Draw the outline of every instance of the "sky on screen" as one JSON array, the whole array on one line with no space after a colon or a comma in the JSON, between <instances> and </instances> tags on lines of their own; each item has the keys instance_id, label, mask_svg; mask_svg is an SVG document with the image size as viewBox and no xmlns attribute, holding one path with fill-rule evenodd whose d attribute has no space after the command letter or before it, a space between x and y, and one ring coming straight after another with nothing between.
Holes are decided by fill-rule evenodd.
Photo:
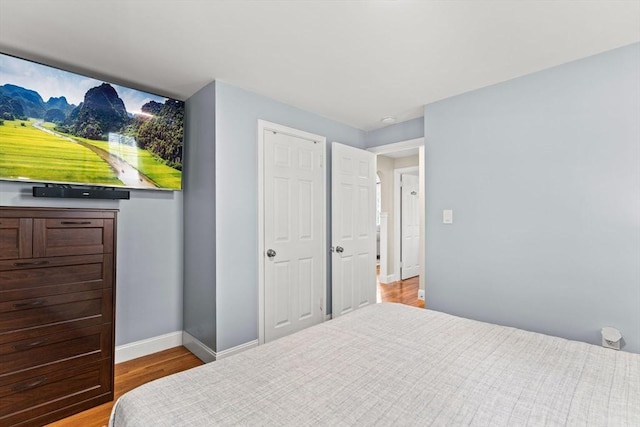
<instances>
[{"instance_id":1,"label":"sky on screen","mask_svg":"<svg viewBox=\"0 0 640 427\"><path fill-rule=\"evenodd\" d=\"M68 103L78 105L83 101L85 93L90 89L104 83L102 81L54 68L6 55L0 53L0 85L11 84L38 92L46 103L50 97L65 96ZM127 111L131 113L138 113L143 105L152 100L157 102L164 103L166 98L110 83L124 103Z\"/></svg>"}]
</instances>

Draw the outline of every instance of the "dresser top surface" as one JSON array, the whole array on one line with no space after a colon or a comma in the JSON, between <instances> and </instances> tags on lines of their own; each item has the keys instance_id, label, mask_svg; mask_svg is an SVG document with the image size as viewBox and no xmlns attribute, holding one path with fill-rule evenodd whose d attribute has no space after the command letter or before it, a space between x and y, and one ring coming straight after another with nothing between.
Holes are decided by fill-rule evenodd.
<instances>
[{"instance_id":1,"label":"dresser top surface","mask_svg":"<svg viewBox=\"0 0 640 427\"><path fill-rule=\"evenodd\" d=\"M120 211L117 209L89 208L65 208L43 207L6 206L0 206L0 217L19 217L23 216L32 217L46 217L54 215L59 216L90 216L104 218L113 218Z\"/></svg>"}]
</instances>

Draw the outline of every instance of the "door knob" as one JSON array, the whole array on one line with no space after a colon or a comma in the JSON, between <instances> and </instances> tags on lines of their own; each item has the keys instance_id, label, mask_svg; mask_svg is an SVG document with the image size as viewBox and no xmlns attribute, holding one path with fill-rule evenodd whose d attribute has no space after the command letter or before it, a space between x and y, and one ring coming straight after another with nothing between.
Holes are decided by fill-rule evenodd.
<instances>
[{"instance_id":1,"label":"door knob","mask_svg":"<svg viewBox=\"0 0 640 427\"><path fill-rule=\"evenodd\" d=\"M344 248L340 246L337 246L336 248L336 252L338 253L342 253L344 252Z\"/></svg>"},{"instance_id":2,"label":"door knob","mask_svg":"<svg viewBox=\"0 0 640 427\"><path fill-rule=\"evenodd\" d=\"M270 258L272 258L276 256L276 251L272 249L268 249L266 252L266 255Z\"/></svg>"}]
</instances>

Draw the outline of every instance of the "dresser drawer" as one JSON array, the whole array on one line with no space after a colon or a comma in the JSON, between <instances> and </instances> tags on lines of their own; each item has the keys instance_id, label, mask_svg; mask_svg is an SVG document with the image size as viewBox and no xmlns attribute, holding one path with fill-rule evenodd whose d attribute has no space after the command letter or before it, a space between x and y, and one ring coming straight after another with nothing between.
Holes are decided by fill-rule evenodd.
<instances>
[{"instance_id":1,"label":"dresser drawer","mask_svg":"<svg viewBox=\"0 0 640 427\"><path fill-rule=\"evenodd\" d=\"M28 218L23 219L17 218L0 218L0 259L13 259L30 257L32 252L32 219Z\"/></svg>"},{"instance_id":2,"label":"dresser drawer","mask_svg":"<svg viewBox=\"0 0 640 427\"><path fill-rule=\"evenodd\" d=\"M103 318L111 317L109 313L109 316L105 315L101 316L94 316L83 318L74 319L67 321L50 324L35 328L12 331L4 333L0 333L0 345L21 341L32 340L48 335L56 334L71 330L80 329L92 326L99 326L103 324Z\"/></svg>"},{"instance_id":3,"label":"dresser drawer","mask_svg":"<svg viewBox=\"0 0 640 427\"><path fill-rule=\"evenodd\" d=\"M7 229L17 229L19 228L21 219L19 218L0 218L0 230Z\"/></svg>"},{"instance_id":4,"label":"dresser drawer","mask_svg":"<svg viewBox=\"0 0 640 427\"><path fill-rule=\"evenodd\" d=\"M43 302L47 303L38 306L0 313L0 345L17 341L34 339L48 335L61 333L71 330L113 322L112 312L113 298L113 290L107 288L95 291L75 293L29 300L25 301ZM88 306L91 311L87 311L86 307L78 307L78 303L85 303L89 301L94 301ZM65 303L52 305L53 299L68 299ZM2 303L0 305L5 306L12 303ZM95 308L99 304L101 308ZM100 302L95 302L96 298Z\"/></svg>"},{"instance_id":5,"label":"dresser drawer","mask_svg":"<svg viewBox=\"0 0 640 427\"><path fill-rule=\"evenodd\" d=\"M18 382L10 383L0 382L0 425L16 425L76 403L99 396L104 395L103 402L112 399L111 380L112 359L106 359L70 369L59 369L57 365L52 365L50 370L37 376L24 379Z\"/></svg>"},{"instance_id":6,"label":"dresser drawer","mask_svg":"<svg viewBox=\"0 0 640 427\"><path fill-rule=\"evenodd\" d=\"M94 360L111 357L111 323L87 328L75 329L56 334L25 340L0 345L0 358L4 361L0 365L0 378L10 373L29 369L64 360L90 354Z\"/></svg>"},{"instance_id":7,"label":"dresser drawer","mask_svg":"<svg viewBox=\"0 0 640 427\"><path fill-rule=\"evenodd\" d=\"M33 257L46 257L90 254L113 253L113 220L109 219L75 218L35 218L33 225Z\"/></svg>"},{"instance_id":8,"label":"dresser drawer","mask_svg":"<svg viewBox=\"0 0 640 427\"><path fill-rule=\"evenodd\" d=\"M30 258L6 260L0 261L0 272L4 271L19 270L24 270L55 267L69 265L79 265L87 263L95 263L100 261L111 255L94 254L96 255L74 256L56 257Z\"/></svg>"},{"instance_id":9,"label":"dresser drawer","mask_svg":"<svg viewBox=\"0 0 640 427\"><path fill-rule=\"evenodd\" d=\"M113 282L113 255L98 255L45 258L34 260L22 260L0 261L0 301L10 301L48 296L57 294L111 287Z\"/></svg>"},{"instance_id":10,"label":"dresser drawer","mask_svg":"<svg viewBox=\"0 0 640 427\"><path fill-rule=\"evenodd\" d=\"M51 324L66 322L76 319L92 317L100 317L102 322L112 321L107 312L110 308L103 298L103 292L110 298L111 290L105 289L104 292L100 290L67 294L60 296L61 302L53 305L49 303L50 297L42 298L43 304L31 308L0 313L0 335L16 331L45 327Z\"/></svg>"}]
</instances>

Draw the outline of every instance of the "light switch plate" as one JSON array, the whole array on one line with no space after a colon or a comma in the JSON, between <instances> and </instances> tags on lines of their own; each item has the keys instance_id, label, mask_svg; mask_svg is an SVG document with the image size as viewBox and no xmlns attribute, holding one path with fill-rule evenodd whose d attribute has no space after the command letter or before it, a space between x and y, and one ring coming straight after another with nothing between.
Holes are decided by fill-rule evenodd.
<instances>
[{"instance_id":1,"label":"light switch plate","mask_svg":"<svg viewBox=\"0 0 640 427\"><path fill-rule=\"evenodd\" d=\"M445 209L447 210L443 210L443 224L453 224L453 211L449 209Z\"/></svg>"}]
</instances>

